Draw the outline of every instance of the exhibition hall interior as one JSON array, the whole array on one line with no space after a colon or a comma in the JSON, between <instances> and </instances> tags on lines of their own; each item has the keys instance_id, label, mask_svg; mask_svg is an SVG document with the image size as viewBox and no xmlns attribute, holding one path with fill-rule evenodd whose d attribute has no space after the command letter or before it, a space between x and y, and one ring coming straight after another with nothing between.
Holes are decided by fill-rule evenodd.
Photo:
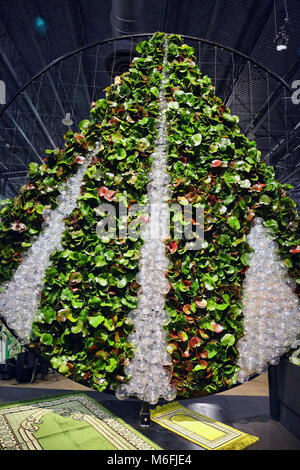
<instances>
[{"instance_id":1,"label":"exhibition hall interior","mask_svg":"<svg viewBox=\"0 0 300 470\"><path fill-rule=\"evenodd\" d=\"M300 160L300 0L0 0L0 440L0 451L102 451L105 464L131 465L142 468L148 465L196 465L199 451L233 450L300 450Z\"/></svg>"}]
</instances>

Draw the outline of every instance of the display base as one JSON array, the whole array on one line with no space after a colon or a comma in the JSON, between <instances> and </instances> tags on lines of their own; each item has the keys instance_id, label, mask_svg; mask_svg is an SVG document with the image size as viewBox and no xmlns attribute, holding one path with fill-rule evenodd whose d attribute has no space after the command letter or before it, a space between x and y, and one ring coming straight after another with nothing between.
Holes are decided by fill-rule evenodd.
<instances>
[{"instance_id":1,"label":"display base","mask_svg":"<svg viewBox=\"0 0 300 470\"><path fill-rule=\"evenodd\" d=\"M143 427L149 427L150 425L150 407L149 403L146 402L142 402L142 406L140 414L140 425Z\"/></svg>"},{"instance_id":2,"label":"display base","mask_svg":"<svg viewBox=\"0 0 300 470\"><path fill-rule=\"evenodd\" d=\"M278 365L269 367L269 385L270 407L270 416L274 419L280 422L300 440L300 402L299 398L300 382L300 367L290 362L287 357L283 357Z\"/></svg>"}]
</instances>

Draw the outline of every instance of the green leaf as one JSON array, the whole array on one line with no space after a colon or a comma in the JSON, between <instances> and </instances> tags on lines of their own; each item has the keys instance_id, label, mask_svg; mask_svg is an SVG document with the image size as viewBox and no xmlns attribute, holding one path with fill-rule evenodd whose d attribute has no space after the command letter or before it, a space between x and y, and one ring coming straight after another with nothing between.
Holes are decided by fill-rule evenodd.
<instances>
[{"instance_id":1,"label":"green leaf","mask_svg":"<svg viewBox=\"0 0 300 470\"><path fill-rule=\"evenodd\" d=\"M122 288L126 286L127 284L127 280L125 276L123 277L122 278L117 280L117 286L118 288Z\"/></svg>"},{"instance_id":2,"label":"green leaf","mask_svg":"<svg viewBox=\"0 0 300 470\"><path fill-rule=\"evenodd\" d=\"M53 338L51 334L47 333L43 333L41 336L40 340L42 344L49 345L51 345L53 342Z\"/></svg>"},{"instance_id":3,"label":"green leaf","mask_svg":"<svg viewBox=\"0 0 300 470\"><path fill-rule=\"evenodd\" d=\"M246 253L241 256L241 261L243 265L248 266L250 263L251 258L251 254L250 253Z\"/></svg>"},{"instance_id":4,"label":"green leaf","mask_svg":"<svg viewBox=\"0 0 300 470\"><path fill-rule=\"evenodd\" d=\"M225 334L221 339L221 343L226 346L232 346L235 342L235 337L231 334Z\"/></svg>"},{"instance_id":5,"label":"green leaf","mask_svg":"<svg viewBox=\"0 0 300 470\"><path fill-rule=\"evenodd\" d=\"M80 121L78 126L80 130L82 130L83 131L87 129L90 123L91 122L87 119Z\"/></svg>"},{"instance_id":6,"label":"green leaf","mask_svg":"<svg viewBox=\"0 0 300 470\"><path fill-rule=\"evenodd\" d=\"M260 204L269 205L271 201L270 197L266 195L262 195L259 200Z\"/></svg>"},{"instance_id":7,"label":"green leaf","mask_svg":"<svg viewBox=\"0 0 300 470\"><path fill-rule=\"evenodd\" d=\"M61 362L61 363L58 370L61 374L67 374L69 371L69 369L66 363L67 362Z\"/></svg>"},{"instance_id":8,"label":"green leaf","mask_svg":"<svg viewBox=\"0 0 300 470\"><path fill-rule=\"evenodd\" d=\"M228 306L228 304L226 303L221 303L223 304L218 304L216 305L216 309L221 311L225 310Z\"/></svg>"},{"instance_id":9,"label":"green leaf","mask_svg":"<svg viewBox=\"0 0 300 470\"><path fill-rule=\"evenodd\" d=\"M97 328L101 322L102 323L105 319L106 318L102 315L100 314L96 316L91 316L88 318L89 324L93 326L95 328Z\"/></svg>"},{"instance_id":10,"label":"green leaf","mask_svg":"<svg viewBox=\"0 0 300 470\"><path fill-rule=\"evenodd\" d=\"M233 216L230 216L228 219L228 223L232 229L235 229L233 230L238 231L240 228L240 223L237 217Z\"/></svg>"},{"instance_id":11,"label":"green leaf","mask_svg":"<svg viewBox=\"0 0 300 470\"><path fill-rule=\"evenodd\" d=\"M199 146L201 144L202 140L202 136L199 132L199 134L194 134L196 135L191 136L191 141L192 141L194 146Z\"/></svg>"},{"instance_id":12,"label":"green leaf","mask_svg":"<svg viewBox=\"0 0 300 470\"><path fill-rule=\"evenodd\" d=\"M62 290L60 298L63 300L71 300L73 298L73 294L71 290L68 288L66 288Z\"/></svg>"},{"instance_id":13,"label":"green leaf","mask_svg":"<svg viewBox=\"0 0 300 470\"><path fill-rule=\"evenodd\" d=\"M56 357L52 357L50 361L51 364L54 369L58 369L59 366L61 362L61 359Z\"/></svg>"},{"instance_id":14,"label":"green leaf","mask_svg":"<svg viewBox=\"0 0 300 470\"><path fill-rule=\"evenodd\" d=\"M101 285L103 287L107 286L108 284L108 283L107 279L101 277L97 277L95 278L97 282L97 283Z\"/></svg>"},{"instance_id":15,"label":"green leaf","mask_svg":"<svg viewBox=\"0 0 300 470\"><path fill-rule=\"evenodd\" d=\"M101 299L99 297L93 296L89 299L88 304L94 307L96 307L100 305L101 303Z\"/></svg>"}]
</instances>

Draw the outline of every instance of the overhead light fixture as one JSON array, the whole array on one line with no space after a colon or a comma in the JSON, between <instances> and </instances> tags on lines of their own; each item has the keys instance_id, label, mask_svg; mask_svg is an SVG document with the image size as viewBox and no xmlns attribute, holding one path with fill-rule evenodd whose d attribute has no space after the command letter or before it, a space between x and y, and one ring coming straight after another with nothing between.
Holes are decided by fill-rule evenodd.
<instances>
[{"instance_id":1,"label":"overhead light fixture","mask_svg":"<svg viewBox=\"0 0 300 470\"><path fill-rule=\"evenodd\" d=\"M73 123L73 122L70 117L70 113L66 113L65 119L64 117L61 122L65 125L67 126L71 126Z\"/></svg>"},{"instance_id":2,"label":"overhead light fixture","mask_svg":"<svg viewBox=\"0 0 300 470\"><path fill-rule=\"evenodd\" d=\"M287 49L288 37L284 35L279 35L276 39L276 50L278 51L282 51Z\"/></svg>"},{"instance_id":3,"label":"overhead light fixture","mask_svg":"<svg viewBox=\"0 0 300 470\"><path fill-rule=\"evenodd\" d=\"M285 17L284 22L280 28L279 31L277 30L276 5L276 1L274 0L274 10L275 32L275 36L274 41L276 44L276 50L278 51L282 51L287 50L287 46L289 38L288 33L289 22L289 18L287 6L287 0L283 0L284 2L285 12L286 16Z\"/></svg>"}]
</instances>

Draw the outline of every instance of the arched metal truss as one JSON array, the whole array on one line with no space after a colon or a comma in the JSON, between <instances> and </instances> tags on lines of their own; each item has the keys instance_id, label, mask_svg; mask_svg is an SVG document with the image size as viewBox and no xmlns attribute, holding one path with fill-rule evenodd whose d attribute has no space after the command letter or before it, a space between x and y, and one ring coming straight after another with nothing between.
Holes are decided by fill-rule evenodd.
<instances>
[{"instance_id":1,"label":"arched metal truss","mask_svg":"<svg viewBox=\"0 0 300 470\"><path fill-rule=\"evenodd\" d=\"M152 37L152 32L109 39L87 45L62 56L45 67L22 87L17 92L0 111L0 193L3 198L15 195L19 186L25 183L28 165L32 161L43 162L45 148L54 148L63 144L63 136L68 129L61 121L66 113L70 113L74 123L72 127L75 131L81 119L89 117L91 102L104 96L104 90L111 82L112 77L127 70L131 61L136 54L135 49L137 42ZM183 41L194 47L196 58L202 74L210 77L216 88L216 92L234 114L239 116L241 129L250 139L255 139L265 161L274 166L279 180L293 184L295 188L290 193L300 206L300 164L297 164L300 146L299 106L294 98L295 92L288 82L267 68L250 57L236 50L209 40L181 34ZM291 71L291 78L295 75Z\"/></svg>"}]
</instances>

